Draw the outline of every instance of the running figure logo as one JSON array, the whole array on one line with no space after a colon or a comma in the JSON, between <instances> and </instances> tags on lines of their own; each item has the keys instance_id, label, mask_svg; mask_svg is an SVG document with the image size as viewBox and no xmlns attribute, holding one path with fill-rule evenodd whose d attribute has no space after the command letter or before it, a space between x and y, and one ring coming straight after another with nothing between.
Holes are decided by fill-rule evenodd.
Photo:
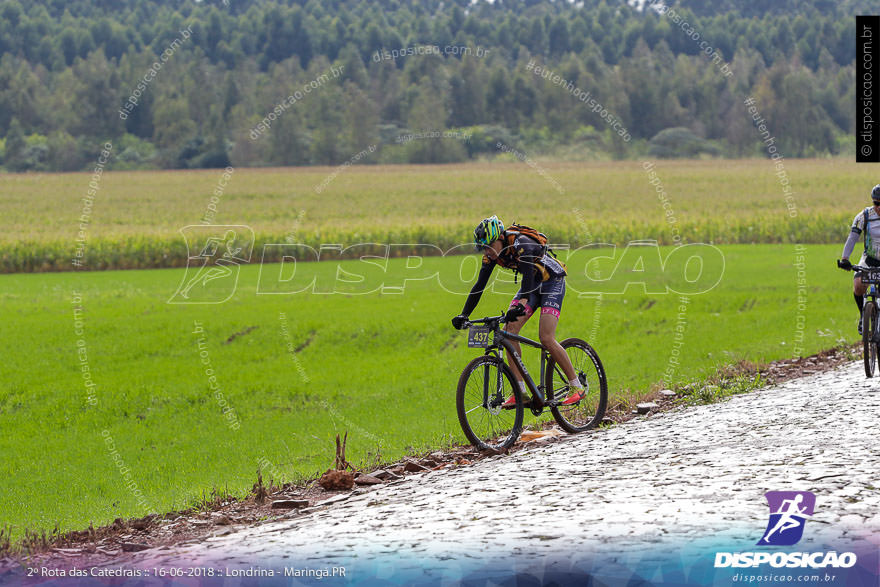
<instances>
[{"instance_id":1,"label":"running figure logo","mask_svg":"<svg viewBox=\"0 0 880 587\"><path fill-rule=\"evenodd\" d=\"M802 537L806 518L814 513L816 496L811 492L785 491L770 491L765 494L770 510L770 515L766 531L757 545L787 546L796 544Z\"/></svg>"},{"instance_id":2,"label":"running figure logo","mask_svg":"<svg viewBox=\"0 0 880 587\"><path fill-rule=\"evenodd\" d=\"M248 226L226 225L191 225L181 229L189 251L186 270L180 284L168 303L221 303L229 299L236 289L240 264L250 262L254 239L253 231Z\"/></svg>"}]
</instances>

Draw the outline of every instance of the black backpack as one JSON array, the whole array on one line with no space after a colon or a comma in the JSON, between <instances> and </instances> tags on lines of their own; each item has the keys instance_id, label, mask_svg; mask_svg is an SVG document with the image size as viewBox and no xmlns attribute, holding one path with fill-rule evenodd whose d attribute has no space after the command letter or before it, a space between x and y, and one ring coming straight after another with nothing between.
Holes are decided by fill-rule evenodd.
<instances>
[{"instance_id":1,"label":"black backpack","mask_svg":"<svg viewBox=\"0 0 880 587\"><path fill-rule=\"evenodd\" d=\"M548 237L544 234L535 229L528 226L519 224L514 222L504 232L504 239L505 249L509 248L513 250L513 244L518 236L524 235L534 240L542 246L544 254L549 253L554 259L558 259L554 251L548 245ZM503 266L512 269L514 273L514 283L517 284L519 272L515 260L512 256ZM560 265L565 266L560 260Z\"/></svg>"}]
</instances>

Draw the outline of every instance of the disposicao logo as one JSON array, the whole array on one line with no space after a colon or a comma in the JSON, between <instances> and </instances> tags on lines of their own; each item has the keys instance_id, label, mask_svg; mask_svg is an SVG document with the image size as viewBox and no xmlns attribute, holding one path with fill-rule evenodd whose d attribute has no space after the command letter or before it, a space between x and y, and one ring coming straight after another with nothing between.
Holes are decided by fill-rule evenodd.
<instances>
[{"instance_id":1,"label":"disposicao logo","mask_svg":"<svg viewBox=\"0 0 880 587\"><path fill-rule=\"evenodd\" d=\"M815 512L816 497L813 493L801 491L770 491L765 494L770 511L768 523L761 539L757 542L757 546L792 546L801 540L807 518ZM804 552L716 552L714 567L754 568L766 563L775 568L848 568L854 566L858 560L856 554L851 552L838 553L834 551Z\"/></svg>"},{"instance_id":2,"label":"disposicao logo","mask_svg":"<svg viewBox=\"0 0 880 587\"><path fill-rule=\"evenodd\" d=\"M814 513L816 497L812 492L782 491L770 491L765 494L770 510L770 515L766 531L757 545L787 546L796 544L802 537L806 519Z\"/></svg>"}]
</instances>

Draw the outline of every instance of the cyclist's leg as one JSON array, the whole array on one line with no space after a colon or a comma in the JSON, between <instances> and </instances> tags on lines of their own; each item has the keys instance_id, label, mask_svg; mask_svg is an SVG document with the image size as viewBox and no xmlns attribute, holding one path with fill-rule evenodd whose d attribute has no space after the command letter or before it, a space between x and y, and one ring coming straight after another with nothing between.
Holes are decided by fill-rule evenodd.
<instances>
[{"instance_id":1,"label":"cyclist's leg","mask_svg":"<svg viewBox=\"0 0 880 587\"><path fill-rule=\"evenodd\" d=\"M541 287L541 310L539 326L539 337L540 341L567 376L569 382L576 381L576 374L570 359L568 355L556 339L556 331L560 315L562 302L565 294L565 281L563 276L543 283Z\"/></svg>"},{"instance_id":2,"label":"cyclist's leg","mask_svg":"<svg viewBox=\"0 0 880 587\"><path fill-rule=\"evenodd\" d=\"M854 298L860 313L863 307L864 296L867 292L868 286L862 283L860 276L856 275L853 282L853 288Z\"/></svg>"},{"instance_id":3,"label":"cyclist's leg","mask_svg":"<svg viewBox=\"0 0 880 587\"><path fill-rule=\"evenodd\" d=\"M867 291L868 286L862 283L861 278L858 274L854 274L854 296L864 296ZM860 259L858 264L862 266L868 265L867 256L863 254ZM860 308L861 310L861 306L859 303Z\"/></svg>"},{"instance_id":4,"label":"cyclist's leg","mask_svg":"<svg viewBox=\"0 0 880 587\"><path fill-rule=\"evenodd\" d=\"M853 285L854 299L861 315L864 304L864 296L867 292L868 286L862 283L861 278L857 273L854 277ZM866 263L866 255L863 254L858 264L864 266Z\"/></svg>"},{"instance_id":5,"label":"cyclist's leg","mask_svg":"<svg viewBox=\"0 0 880 587\"><path fill-rule=\"evenodd\" d=\"M867 291L867 285L862 284L860 275L856 275L853 282L854 286L854 294L863 296Z\"/></svg>"},{"instance_id":6,"label":"cyclist's leg","mask_svg":"<svg viewBox=\"0 0 880 587\"><path fill-rule=\"evenodd\" d=\"M533 313L539 301L538 295L527 295L520 291L514 297L509 305L512 307L520 300L524 298L528 300L526 309L527 313L519 318L514 322L505 324L504 330L517 335ZM523 375L511 357L509 352L507 352L507 361L521 389L523 388ZM519 356L522 357L520 344L516 341L510 340L511 343Z\"/></svg>"},{"instance_id":7,"label":"cyclist's leg","mask_svg":"<svg viewBox=\"0 0 880 587\"><path fill-rule=\"evenodd\" d=\"M539 331L539 337L542 344L549 352L552 357L562 369L569 381L576 380L576 374L571 361L568 355L560 344L556 341L556 330L559 319L559 314L554 312L547 311L543 308L540 316Z\"/></svg>"}]
</instances>

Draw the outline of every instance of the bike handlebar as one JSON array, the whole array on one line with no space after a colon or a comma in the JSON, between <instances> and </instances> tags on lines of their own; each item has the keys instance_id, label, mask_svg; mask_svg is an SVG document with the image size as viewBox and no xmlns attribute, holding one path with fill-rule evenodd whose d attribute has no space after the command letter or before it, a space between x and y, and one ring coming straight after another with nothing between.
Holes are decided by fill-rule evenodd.
<instances>
[{"instance_id":1,"label":"bike handlebar","mask_svg":"<svg viewBox=\"0 0 880 587\"><path fill-rule=\"evenodd\" d=\"M466 320L462 328L463 329L472 325L483 324L506 323L505 314L502 314L498 316L489 317L485 317L481 319L470 320Z\"/></svg>"},{"instance_id":2,"label":"bike handlebar","mask_svg":"<svg viewBox=\"0 0 880 587\"><path fill-rule=\"evenodd\" d=\"M878 267L870 267L858 265L854 265L847 259L837 259L837 267L844 270L856 272L864 272L869 271L873 269L878 269Z\"/></svg>"}]
</instances>

